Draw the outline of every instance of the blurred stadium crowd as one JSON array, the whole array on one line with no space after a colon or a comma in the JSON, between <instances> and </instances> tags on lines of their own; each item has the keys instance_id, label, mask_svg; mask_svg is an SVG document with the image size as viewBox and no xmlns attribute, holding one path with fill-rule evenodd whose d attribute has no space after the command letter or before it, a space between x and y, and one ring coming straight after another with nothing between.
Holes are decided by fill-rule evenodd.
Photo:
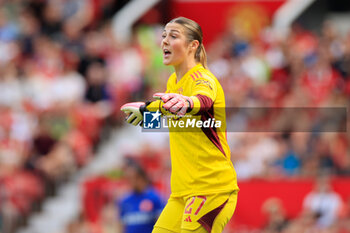
<instances>
[{"instance_id":1,"label":"blurred stadium crowd","mask_svg":"<svg viewBox=\"0 0 350 233\"><path fill-rule=\"evenodd\" d=\"M121 44L113 36L110 19L121 6L121 1L27 1L0 1L0 223L0 233L10 233L23 224L33 211L37 211L47 196L54 195L57 188L94 156L94 151L111 126L118 128L124 119L118 109L124 102L149 99L153 93L165 90L165 85L171 70L162 65L162 54L159 48L162 27L158 25L139 26L134 30L133 39L127 44ZM350 32L346 35L339 35L331 23L325 22L320 34L305 30L300 25L294 24L287 38L283 38L267 27L256 37L251 37L241 28L230 28L208 48L209 68L219 79L226 93L226 105L232 107L349 107L350 87ZM228 133L233 161L239 180L309 177L317 179L323 175L349 176L350 172L349 136L344 132L322 133L314 131L317 124L310 115L305 115L302 122L284 118L288 127L282 132ZM343 200L335 193L329 190L333 206L324 208L333 215L324 222L319 222L321 209L313 209L310 196L303 206L312 212L303 212L299 218L287 221L279 211L283 211L278 201L274 200L267 203L264 210L272 216L264 232L350 232L350 200ZM66 232L117 232L117 209L114 204L115 192L110 192L110 187L128 186L119 182L123 179L121 169L114 178L107 178L108 188L100 190L103 195L92 221L84 213L68 227ZM148 144L141 152L130 151L131 156L143 166L163 196L168 195L169 153L166 145L155 148ZM238 114L228 116L228 124L240 124L242 132L254 124ZM308 132L296 132L301 123L306 128ZM276 122L263 121L272 127ZM128 188L119 188L124 195Z\"/></svg>"},{"instance_id":2,"label":"blurred stadium crowd","mask_svg":"<svg viewBox=\"0 0 350 233\"><path fill-rule=\"evenodd\" d=\"M210 53L210 66L212 71L218 75L227 95L227 106L239 106L298 107L348 107L350 91L350 72L349 68L350 60L350 34L340 36L329 22L325 22L320 35L304 30L300 25L294 24L287 38L282 39L275 33L267 28L256 40L246 40L242 34L234 32L220 39L223 43L217 43L212 49L215 53ZM331 133L317 132L318 123L312 114L306 114L301 117L279 119L279 122L270 121L265 117L261 123L270 125L271 132L255 134L247 133L233 136L231 142L232 155L239 178L251 178L257 176L307 176L316 177L323 173L343 175L349 175L350 168L349 141L347 134L335 130ZM241 123L249 131L249 124L255 123L252 119L249 123L243 120L237 121L233 118L228 124ZM281 124L280 132L273 131L276 124Z\"/></svg>"},{"instance_id":3,"label":"blurred stadium crowd","mask_svg":"<svg viewBox=\"0 0 350 233\"><path fill-rule=\"evenodd\" d=\"M118 92L117 79L115 69L115 64L125 62L117 45L112 38L107 21L120 6L114 1L20 1L0 1L0 7L0 174L0 232L12 232L25 222L26 217L34 210L39 209L44 198L54 194L58 186L78 169L86 164L93 155L95 149L104 133L109 117L113 116Z\"/></svg>"}]
</instances>

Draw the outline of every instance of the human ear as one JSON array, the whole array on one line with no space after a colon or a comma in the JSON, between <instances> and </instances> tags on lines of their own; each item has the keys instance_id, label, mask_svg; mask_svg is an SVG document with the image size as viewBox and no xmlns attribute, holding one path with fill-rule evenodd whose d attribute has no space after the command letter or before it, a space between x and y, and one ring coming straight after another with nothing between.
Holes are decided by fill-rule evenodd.
<instances>
[{"instance_id":1,"label":"human ear","mask_svg":"<svg viewBox=\"0 0 350 233\"><path fill-rule=\"evenodd\" d=\"M190 45L190 49L196 51L199 45L199 41L198 40L195 40L191 41Z\"/></svg>"}]
</instances>

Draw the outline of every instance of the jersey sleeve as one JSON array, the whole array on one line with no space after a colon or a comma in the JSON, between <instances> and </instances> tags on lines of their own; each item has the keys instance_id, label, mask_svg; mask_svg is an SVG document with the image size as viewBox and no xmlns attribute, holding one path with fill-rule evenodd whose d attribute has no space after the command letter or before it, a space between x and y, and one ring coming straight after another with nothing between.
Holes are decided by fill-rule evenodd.
<instances>
[{"instance_id":1,"label":"jersey sleeve","mask_svg":"<svg viewBox=\"0 0 350 233\"><path fill-rule=\"evenodd\" d=\"M193 82L191 98L192 99L194 104L190 114L194 115L199 114L208 110L211 108L216 98L217 92L217 87L215 82L211 77L203 75L203 77L197 79Z\"/></svg>"}]
</instances>

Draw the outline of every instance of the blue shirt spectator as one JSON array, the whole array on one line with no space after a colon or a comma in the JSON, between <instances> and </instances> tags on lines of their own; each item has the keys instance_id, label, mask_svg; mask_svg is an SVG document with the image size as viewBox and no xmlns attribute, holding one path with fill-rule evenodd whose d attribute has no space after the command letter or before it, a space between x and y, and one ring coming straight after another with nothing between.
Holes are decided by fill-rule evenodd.
<instances>
[{"instance_id":1,"label":"blue shirt spectator","mask_svg":"<svg viewBox=\"0 0 350 233\"><path fill-rule=\"evenodd\" d=\"M123 233L151 233L154 225L158 218L164 206L160 196L150 185L150 182L145 171L135 162L131 160L127 165L124 170L124 174L132 188L132 192L121 199L117 206L119 210L121 224L123 225L124 229Z\"/></svg>"},{"instance_id":2,"label":"blue shirt spectator","mask_svg":"<svg viewBox=\"0 0 350 233\"><path fill-rule=\"evenodd\" d=\"M124 226L124 233L137 233L141 232L146 233L151 233L154 225L163 208L163 205L161 199L158 194L155 190L151 188L147 188L144 192L140 193L134 192L125 197L119 204L119 209L120 213L121 221Z\"/></svg>"}]
</instances>

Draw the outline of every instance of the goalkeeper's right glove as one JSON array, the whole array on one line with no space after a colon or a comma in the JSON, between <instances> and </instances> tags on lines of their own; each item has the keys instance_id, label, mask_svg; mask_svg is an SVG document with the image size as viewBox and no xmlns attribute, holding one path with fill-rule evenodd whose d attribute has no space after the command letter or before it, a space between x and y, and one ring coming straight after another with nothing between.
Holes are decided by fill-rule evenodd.
<instances>
[{"instance_id":1,"label":"goalkeeper's right glove","mask_svg":"<svg viewBox=\"0 0 350 233\"><path fill-rule=\"evenodd\" d=\"M190 97L179 94L173 93L155 93L152 98L158 99L164 102L163 108L168 111L172 113L181 117L192 110L194 104L192 99Z\"/></svg>"},{"instance_id":2,"label":"goalkeeper's right glove","mask_svg":"<svg viewBox=\"0 0 350 233\"><path fill-rule=\"evenodd\" d=\"M131 124L136 126L140 124L140 122L142 126L143 116L143 114L146 109L146 104L143 102L133 102L125 104L121 107L121 109L124 113L129 114L126 119L127 122Z\"/></svg>"}]
</instances>

